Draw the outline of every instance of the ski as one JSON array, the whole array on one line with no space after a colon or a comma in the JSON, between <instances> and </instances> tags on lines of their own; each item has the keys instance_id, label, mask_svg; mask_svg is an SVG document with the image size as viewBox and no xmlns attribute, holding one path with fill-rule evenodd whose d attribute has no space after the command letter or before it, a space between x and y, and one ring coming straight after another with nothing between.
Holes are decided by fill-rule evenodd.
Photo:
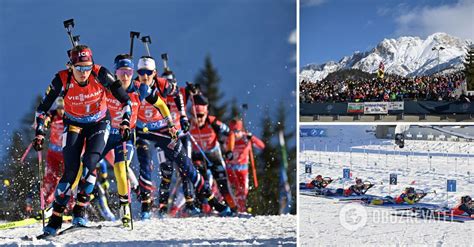
<instances>
[{"instance_id":1,"label":"ski","mask_svg":"<svg viewBox=\"0 0 474 247\"><path fill-rule=\"evenodd\" d=\"M461 219L456 219L452 217L436 216L431 216L419 214L412 214L412 215L401 213L392 213L391 215L402 217L421 218L419 219L434 220L452 222L463 223L466 221Z\"/></svg>"},{"instance_id":2,"label":"ski","mask_svg":"<svg viewBox=\"0 0 474 247\"><path fill-rule=\"evenodd\" d=\"M27 226L32 225L39 222L40 221L34 218L27 218L27 219L16 221L4 223L0 224L0 230L9 229L14 228Z\"/></svg>"},{"instance_id":3,"label":"ski","mask_svg":"<svg viewBox=\"0 0 474 247\"><path fill-rule=\"evenodd\" d=\"M58 233L57 235L59 236L66 233L84 229L101 229L102 227L102 225L92 226L87 226L73 225L59 232Z\"/></svg>"},{"instance_id":4,"label":"ski","mask_svg":"<svg viewBox=\"0 0 474 247\"><path fill-rule=\"evenodd\" d=\"M4 223L0 224L0 230L13 229L11 228L23 227L31 225L38 223L42 221L41 219L31 218L27 218L27 219L16 221ZM70 221L72 220L72 216L64 216L63 220L66 221ZM48 222L50 218L46 218L44 222Z\"/></svg>"},{"instance_id":5,"label":"ski","mask_svg":"<svg viewBox=\"0 0 474 247\"><path fill-rule=\"evenodd\" d=\"M48 233L43 233L39 235L35 236L25 236L20 239L24 240L29 241L45 239L54 238L54 237L62 235L66 233L74 232L78 230L87 229L101 229L102 227L102 225L92 226L79 226L73 225L63 230L58 232L57 235L54 236Z\"/></svg>"},{"instance_id":6,"label":"ski","mask_svg":"<svg viewBox=\"0 0 474 247\"><path fill-rule=\"evenodd\" d=\"M424 210L428 209L425 207L415 206L411 206L413 207L401 208L396 208L393 210L398 211L406 211L410 210L414 211L419 210ZM442 210L444 209L445 210L449 210L449 208L439 206L438 208Z\"/></svg>"}]
</instances>

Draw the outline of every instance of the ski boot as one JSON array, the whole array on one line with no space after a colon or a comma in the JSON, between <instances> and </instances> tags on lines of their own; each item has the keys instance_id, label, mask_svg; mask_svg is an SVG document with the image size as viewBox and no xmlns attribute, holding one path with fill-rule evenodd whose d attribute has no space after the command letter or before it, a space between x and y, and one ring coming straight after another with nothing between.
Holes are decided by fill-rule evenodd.
<instances>
[{"instance_id":1,"label":"ski boot","mask_svg":"<svg viewBox=\"0 0 474 247\"><path fill-rule=\"evenodd\" d=\"M141 195L142 199L142 205L141 220L147 220L151 219L151 214L152 200L150 194L151 193L144 193Z\"/></svg>"},{"instance_id":2,"label":"ski boot","mask_svg":"<svg viewBox=\"0 0 474 247\"><path fill-rule=\"evenodd\" d=\"M89 196L84 195L82 194L78 194L76 203L73 209L73 217L72 224L76 226L86 226L87 222L86 215L86 208L87 203L89 200Z\"/></svg>"},{"instance_id":3,"label":"ski boot","mask_svg":"<svg viewBox=\"0 0 474 247\"><path fill-rule=\"evenodd\" d=\"M50 217L49 223L43 229L44 235L48 235L55 236L57 235L57 231L61 228L62 224L62 216L58 216L54 214Z\"/></svg>"},{"instance_id":4,"label":"ski boot","mask_svg":"<svg viewBox=\"0 0 474 247\"><path fill-rule=\"evenodd\" d=\"M77 204L76 204L73 209L73 217L72 224L76 226L86 226L87 222L87 220L85 216L85 208L84 206L80 206Z\"/></svg>"},{"instance_id":5,"label":"ski boot","mask_svg":"<svg viewBox=\"0 0 474 247\"><path fill-rule=\"evenodd\" d=\"M57 231L61 228L63 220L62 214L63 214L65 207L60 205L55 202L53 204L53 211L48 223L43 229L44 235L49 236L49 235L53 236L57 236Z\"/></svg>"},{"instance_id":6,"label":"ski boot","mask_svg":"<svg viewBox=\"0 0 474 247\"><path fill-rule=\"evenodd\" d=\"M166 204L162 203L160 203L159 208L159 213L158 211L159 217L159 218L163 218L166 217L166 216L168 212L168 208Z\"/></svg>"},{"instance_id":7,"label":"ski boot","mask_svg":"<svg viewBox=\"0 0 474 247\"><path fill-rule=\"evenodd\" d=\"M201 211L196 207L195 207L194 203L186 203L185 207L183 211L183 217L195 217L200 215L201 213Z\"/></svg>"},{"instance_id":8,"label":"ski boot","mask_svg":"<svg viewBox=\"0 0 474 247\"><path fill-rule=\"evenodd\" d=\"M124 227L130 227L131 218L130 207L128 203L124 204L123 203L120 207L120 209L122 216L121 220Z\"/></svg>"},{"instance_id":9,"label":"ski boot","mask_svg":"<svg viewBox=\"0 0 474 247\"><path fill-rule=\"evenodd\" d=\"M219 216L224 217L228 217L233 216L234 213L232 211L230 207L227 206L224 208L225 209L219 212Z\"/></svg>"}]
</instances>

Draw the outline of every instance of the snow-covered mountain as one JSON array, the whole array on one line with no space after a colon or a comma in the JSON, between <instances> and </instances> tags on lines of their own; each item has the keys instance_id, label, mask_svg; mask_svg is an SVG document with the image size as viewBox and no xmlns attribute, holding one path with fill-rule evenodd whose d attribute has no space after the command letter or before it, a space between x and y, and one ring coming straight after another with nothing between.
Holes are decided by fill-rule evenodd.
<instances>
[{"instance_id":1,"label":"snow-covered mountain","mask_svg":"<svg viewBox=\"0 0 474 247\"><path fill-rule=\"evenodd\" d=\"M356 52L352 55L343 57L339 62L330 61L321 65L311 64L307 65L302 68L300 74L301 80L318 81L323 79L330 73L343 69L359 69L366 72L372 73L376 72L381 61L384 63L386 73L396 74L404 76L410 76L430 74L436 73L438 69L438 51L431 48L437 48L441 46L446 49L439 51L439 62L440 70L450 70L462 68L462 63L469 41L454 37L444 33L435 33L424 39L417 37L401 37L397 39L384 39L374 48L369 51L363 52Z\"/></svg>"}]
</instances>

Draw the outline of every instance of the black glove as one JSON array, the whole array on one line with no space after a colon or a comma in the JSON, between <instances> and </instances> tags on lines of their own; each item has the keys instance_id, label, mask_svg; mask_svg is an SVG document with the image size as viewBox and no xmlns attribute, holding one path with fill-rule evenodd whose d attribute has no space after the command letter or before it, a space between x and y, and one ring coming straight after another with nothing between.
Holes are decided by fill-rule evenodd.
<instances>
[{"instance_id":1,"label":"black glove","mask_svg":"<svg viewBox=\"0 0 474 247\"><path fill-rule=\"evenodd\" d=\"M186 82L186 86L187 85L185 89L191 93L192 94L196 94L198 93L198 89L195 84L188 82Z\"/></svg>"},{"instance_id":2,"label":"black glove","mask_svg":"<svg viewBox=\"0 0 474 247\"><path fill-rule=\"evenodd\" d=\"M198 152L193 152L191 156L192 160L194 163L198 161L202 161L200 162L204 161L204 155L203 157L202 153Z\"/></svg>"},{"instance_id":3,"label":"black glove","mask_svg":"<svg viewBox=\"0 0 474 247\"><path fill-rule=\"evenodd\" d=\"M36 137L34 139L32 144L34 149L37 151L41 151L43 149L44 139L44 135L36 135Z\"/></svg>"},{"instance_id":4,"label":"black glove","mask_svg":"<svg viewBox=\"0 0 474 247\"><path fill-rule=\"evenodd\" d=\"M122 141L126 141L130 140L131 134L130 125L128 117L128 113L124 114L123 119L120 125L120 132L122 139Z\"/></svg>"},{"instance_id":5,"label":"black glove","mask_svg":"<svg viewBox=\"0 0 474 247\"><path fill-rule=\"evenodd\" d=\"M247 132L247 139L250 141L252 139L253 135L251 132Z\"/></svg>"},{"instance_id":6,"label":"black glove","mask_svg":"<svg viewBox=\"0 0 474 247\"><path fill-rule=\"evenodd\" d=\"M232 151L227 151L224 156L225 156L225 159L231 161L229 160L233 160L233 156L234 158L233 153Z\"/></svg>"},{"instance_id":7,"label":"black glove","mask_svg":"<svg viewBox=\"0 0 474 247\"><path fill-rule=\"evenodd\" d=\"M181 128L185 134L186 133L189 131L190 125L188 118L185 116L181 116L180 121Z\"/></svg>"},{"instance_id":8,"label":"black glove","mask_svg":"<svg viewBox=\"0 0 474 247\"><path fill-rule=\"evenodd\" d=\"M37 114L36 121L35 137L32 143L33 147L36 151L41 151L43 148L45 132L45 127L44 125L46 116L44 115L46 114Z\"/></svg>"}]
</instances>

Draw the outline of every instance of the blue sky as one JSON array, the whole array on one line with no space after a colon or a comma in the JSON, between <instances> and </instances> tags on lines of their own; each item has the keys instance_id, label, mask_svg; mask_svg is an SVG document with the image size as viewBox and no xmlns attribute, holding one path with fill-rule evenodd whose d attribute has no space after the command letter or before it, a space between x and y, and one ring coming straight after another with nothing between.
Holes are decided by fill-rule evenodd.
<instances>
[{"instance_id":1,"label":"blue sky","mask_svg":"<svg viewBox=\"0 0 474 247\"><path fill-rule=\"evenodd\" d=\"M112 69L113 59L117 54L127 52L129 48L129 31L138 31L145 35L151 35L152 40L151 51L155 57L164 52L169 53L171 67L181 82L194 80L195 76L203 66L206 54L210 54L213 62L222 78L221 87L229 102L234 96L239 104L249 103L248 119L252 122L249 128L255 133L260 133L262 111L268 106L273 114L279 102L284 101L288 109L289 127L296 129L295 89L296 85L295 62L296 45L288 39L296 27L296 5L294 0L234 0L230 1L206 0L197 2L192 0L164 1L149 0L125 1L121 0L115 1L67 1L1 0L0 5L0 78L2 89L0 93L0 119L1 143L5 145L7 133L17 127L21 118L31 110L35 96L42 95L56 72L63 69L67 59L65 51L71 47L63 25L64 20L74 18L76 23L75 34L81 35L81 42L90 46L93 50L95 62ZM146 53L141 42L135 42L135 58Z\"/></svg>"},{"instance_id":2,"label":"blue sky","mask_svg":"<svg viewBox=\"0 0 474 247\"><path fill-rule=\"evenodd\" d=\"M301 0L300 25L300 67L312 63L320 64L332 60L337 61L346 55L350 55L355 51L365 51L372 48L385 38L395 38L405 35L411 35L418 36L423 38L435 32L444 32L462 38L474 40L474 0L388 0L384 1L374 0Z\"/></svg>"}]
</instances>

